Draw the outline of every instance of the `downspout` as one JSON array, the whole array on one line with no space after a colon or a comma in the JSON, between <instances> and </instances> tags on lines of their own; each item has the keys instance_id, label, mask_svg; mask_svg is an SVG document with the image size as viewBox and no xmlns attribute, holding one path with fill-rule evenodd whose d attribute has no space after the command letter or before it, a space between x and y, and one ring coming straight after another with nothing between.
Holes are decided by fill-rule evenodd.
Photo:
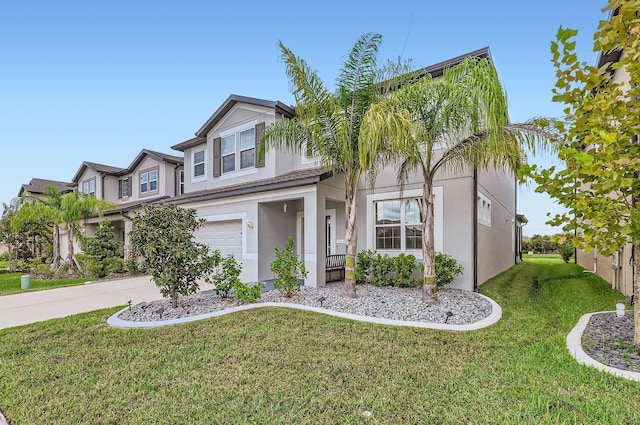
<instances>
[{"instance_id":1,"label":"downspout","mask_svg":"<svg viewBox=\"0 0 640 425\"><path fill-rule=\"evenodd\" d=\"M105 175L104 173L100 173L101 181L101 197L102 199L106 199L105 196L105 190L104 192L105 186L104 179Z\"/></svg>"},{"instance_id":2,"label":"downspout","mask_svg":"<svg viewBox=\"0 0 640 425\"><path fill-rule=\"evenodd\" d=\"M478 213L477 209L478 201L477 202L478 194L477 169L474 165L473 174L473 215L472 219L473 225L473 291L478 293L478 222L477 217Z\"/></svg>"}]
</instances>

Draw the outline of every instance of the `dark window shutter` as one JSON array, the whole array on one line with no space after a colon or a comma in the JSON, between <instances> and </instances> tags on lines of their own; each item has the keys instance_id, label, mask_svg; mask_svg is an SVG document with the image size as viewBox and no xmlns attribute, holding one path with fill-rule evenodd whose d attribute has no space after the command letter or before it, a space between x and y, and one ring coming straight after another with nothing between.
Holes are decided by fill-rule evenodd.
<instances>
[{"instance_id":1,"label":"dark window shutter","mask_svg":"<svg viewBox=\"0 0 640 425\"><path fill-rule=\"evenodd\" d=\"M218 178L221 174L221 138L219 137L213 140L213 176Z\"/></svg>"},{"instance_id":2,"label":"dark window shutter","mask_svg":"<svg viewBox=\"0 0 640 425\"><path fill-rule=\"evenodd\" d=\"M256 167L265 167L265 160L264 155L260 157L259 155L260 140L262 137L265 127L265 122L261 122L255 125L255 153L254 153L256 160Z\"/></svg>"},{"instance_id":3,"label":"dark window shutter","mask_svg":"<svg viewBox=\"0 0 640 425\"><path fill-rule=\"evenodd\" d=\"M128 177L127 192L127 196L132 196L132 177Z\"/></svg>"},{"instance_id":4,"label":"dark window shutter","mask_svg":"<svg viewBox=\"0 0 640 425\"><path fill-rule=\"evenodd\" d=\"M122 198L122 184L123 182L121 178L118 182L118 199Z\"/></svg>"}]
</instances>

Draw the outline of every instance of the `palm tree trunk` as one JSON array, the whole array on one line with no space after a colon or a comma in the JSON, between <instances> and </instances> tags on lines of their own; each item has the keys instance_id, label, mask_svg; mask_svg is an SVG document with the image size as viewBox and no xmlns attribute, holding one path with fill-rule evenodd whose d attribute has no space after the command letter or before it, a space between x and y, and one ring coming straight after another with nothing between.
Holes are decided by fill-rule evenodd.
<instances>
[{"instance_id":1,"label":"palm tree trunk","mask_svg":"<svg viewBox=\"0 0 640 425\"><path fill-rule=\"evenodd\" d=\"M73 274L74 264L74 259L73 232L72 223L67 223L68 233L68 255L67 259L68 263L68 272L69 274Z\"/></svg>"},{"instance_id":2,"label":"palm tree trunk","mask_svg":"<svg viewBox=\"0 0 640 425\"><path fill-rule=\"evenodd\" d=\"M57 269L60 265L62 259L60 255L60 229L58 224L53 224L53 236L52 259L51 268Z\"/></svg>"},{"instance_id":3,"label":"palm tree trunk","mask_svg":"<svg viewBox=\"0 0 640 425\"><path fill-rule=\"evenodd\" d=\"M345 206L346 208L346 219L345 242L346 247L345 264L345 280L343 292L344 298L353 299L357 297L356 290L355 265L355 259L357 251L357 228L356 224L357 212L357 201L356 190L352 190L347 198Z\"/></svg>"},{"instance_id":4,"label":"palm tree trunk","mask_svg":"<svg viewBox=\"0 0 640 425\"><path fill-rule=\"evenodd\" d=\"M636 243L634 246L634 267L633 290L633 294L634 306L633 310L634 330L634 336L633 343L636 350L640 353L640 243Z\"/></svg>"},{"instance_id":5,"label":"palm tree trunk","mask_svg":"<svg viewBox=\"0 0 640 425\"><path fill-rule=\"evenodd\" d=\"M424 264L424 278L422 290L422 300L425 304L430 305L438 304L439 300L437 294L435 266L434 228L434 203L433 186L431 181L424 182L423 191L424 196L422 202L423 209L422 232L423 262Z\"/></svg>"}]
</instances>

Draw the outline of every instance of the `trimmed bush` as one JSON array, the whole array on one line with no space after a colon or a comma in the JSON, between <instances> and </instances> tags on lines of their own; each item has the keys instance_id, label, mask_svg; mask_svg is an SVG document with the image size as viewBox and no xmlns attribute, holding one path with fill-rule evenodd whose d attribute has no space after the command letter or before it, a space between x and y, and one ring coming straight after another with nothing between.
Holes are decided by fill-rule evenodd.
<instances>
[{"instance_id":1,"label":"trimmed bush","mask_svg":"<svg viewBox=\"0 0 640 425\"><path fill-rule=\"evenodd\" d=\"M464 269L454 257L444 253L438 252L435 257L436 283L438 289L453 282L457 276L462 274Z\"/></svg>"}]
</instances>

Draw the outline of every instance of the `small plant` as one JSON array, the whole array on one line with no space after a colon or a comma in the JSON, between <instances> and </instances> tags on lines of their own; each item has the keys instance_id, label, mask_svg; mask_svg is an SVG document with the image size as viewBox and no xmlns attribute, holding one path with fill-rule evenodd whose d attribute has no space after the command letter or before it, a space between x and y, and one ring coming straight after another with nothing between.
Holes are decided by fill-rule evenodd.
<instances>
[{"instance_id":1,"label":"small plant","mask_svg":"<svg viewBox=\"0 0 640 425\"><path fill-rule=\"evenodd\" d=\"M558 244L558 251L560 254L564 262L567 263L570 261L574 254L574 247L570 239L566 238L564 242Z\"/></svg>"},{"instance_id":2,"label":"small plant","mask_svg":"<svg viewBox=\"0 0 640 425\"><path fill-rule=\"evenodd\" d=\"M261 282L250 285L246 284L240 281L235 287L235 294L237 298L245 303L252 303L261 298L262 290L265 285Z\"/></svg>"},{"instance_id":3,"label":"small plant","mask_svg":"<svg viewBox=\"0 0 640 425\"><path fill-rule=\"evenodd\" d=\"M240 264L236 261L234 256L231 254L226 257L222 257L219 250L215 250L210 259L215 271L211 277L206 280L214 285L214 292L222 298L227 298L231 290L236 287L242 282L239 278L242 268Z\"/></svg>"},{"instance_id":4,"label":"small plant","mask_svg":"<svg viewBox=\"0 0 640 425\"><path fill-rule=\"evenodd\" d=\"M32 267L31 272L36 275L40 278L44 280L51 279L55 276L55 270L52 269L48 264L44 264L40 263L41 264L36 264Z\"/></svg>"},{"instance_id":5,"label":"small plant","mask_svg":"<svg viewBox=\"0 0 640 425\"><path fill-rule=\"evenodd\" d=\"M301 283L299 278L306 278L308 273L303 263L299 258L294 251L294 241L292 237L289 237L284 248L275 247L276 259L272 262L270 267L276 278L273 284L275 288L284 292L286 297L291 297L294 291L300 291Z\"/></svg>"},{"instance_id":6,"label":"small plant","mask_svg":"<svg viewBox=\"0 0 640 425\"><path fill-rule=\"evenodd\" d=\"M139 264L139 260L136 256L132 255L128 255L130 256L125 260L125 264L124 265L127 273L131 275L134 275L140 272Z\"/></svg>"},{"instance_id":7,"label":"small plant","mask_svg":"<svg viewBox=\"0 0 640 425\"><path fill-rule=\"evenodd\" d=\"M393 261L391 257L387 254L383 255L377 253L373 261L372 268L371 284L375 286L392 286L393 283L389 275L393 268Z\"/></svg>"},{"instance_id":8,"label":"small plant","mask_svg":"<svg viewBox=\"0 0 640 425\"><path fill-rule=\"evenodd\" d=\"M457 276L462 274L464 269L454 257L444 253L438 252L435 257L436 284L438 289L453 282Z\"/></svg>"},{"instance_id":9,"label":"small plant","mask_svg":"<svg viewBox=\"0 0 640 425\"><path fill-rule=\"evenodd\" d=\"M121 261L122 249L122 242L115 240L112 223L108 220L102 220L99 225L94 236L82 239L84 252L95 261L89 264L87 268L93 277L101 278L105 277L114 270L121 272L124 267L120 266L120 262L111 260L115 258Z\"/></svg>"}]
</instances>

